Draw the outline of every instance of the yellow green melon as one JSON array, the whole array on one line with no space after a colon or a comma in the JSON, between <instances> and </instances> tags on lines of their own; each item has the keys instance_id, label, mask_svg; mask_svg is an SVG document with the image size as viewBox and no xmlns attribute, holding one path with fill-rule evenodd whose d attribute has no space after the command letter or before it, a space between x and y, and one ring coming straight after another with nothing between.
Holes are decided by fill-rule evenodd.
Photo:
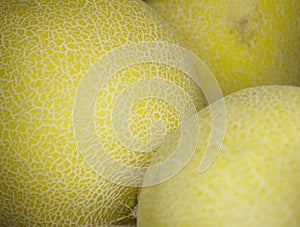
<instances>
[{"instance_id":1,"label":"yellow green melon","mask_svg":"<svg viewBox=\"0 0 300 227\"><path fill-rule=\"evenodd\" d=\"M172 34L151 8L141 1L120 0L78 1L49 1L45 0L35 1L4 1L0 2L0 162L1 169L0 180L0 226L46 226L50 225L69 226L98 226L104 224L116 223L131 216L134 210L136 193L135 175L114 167L124 166L131 168L145 166L152 153L162 140L162 136L147 147L147 142L153 135L151 126L153 121L158 121L164 124L165 128L159 131L169 135L189 111L197 110L203 106L203 99L201 91L192 78L175 67L161 63L155 59L151 62L137 62L134 66L125 63L145 55L145 45L141 55L130 55L129 49L143 43L174 44L178 43ZM134 147L126 144L127 132L138 143L146 146ZM162 93L162 97L151 96L152 87L154 92ZM125 97L127 91L135 91L137 88L137 94ZM133 106L128 111L127 100L133 100ZM166 52L165 48L161 53L166 56L172 56L172 52ZM142 88L148 95L139 99ZM182 102L187 102L187 109L182 112ZM124 54L124 58L115 58L119 54ZM124 134L120 125L128 129ZM124 138L120 141L120 130ZM173 91L167 96L168 88ZM122 114L125 108L128 115ZM154 84L162 84L160 88ZM89 96L93 90L93 97ZM95 124L85 126L91 122Z\"/></svg>"},{"instance_id":2,"label":"yellow green melon","mask_svg":"<svg viewBox=\"0 0 300 227\"><path fill-rule=\"evenodd\" d=\"M219 82L224 94L227 94L244 88L262 85L274 85L278 84L287 85L300 85L300 68L299 64L300 60L300 44L299 40L300 32L300 2L296 0L218 0L148 0L147 3L157 11L170 25L181 40L184 41L186 47L198 55L210 68Z\"/></svg>"},{"instance_id":3,"label":"yellow green melon","mask_svg":"<svg viewBox=\"0 0 300 227\"><path fill-rule=\"evenodd\" d=\"M161 227L174 226L183 227L232 226L236 227L241 226L276 226L281 227L290 226L297 227L300 223L300 125L300 88L291 86L279 86L273 85L245 89L229 95L224 98L226 109L226 126L223 143L214 163L204 172L200 172L200 164L210 139L211 133L215 133L211 126L212 120L209 106L198 113L199 125L199 137L194 156L188 164L173 177L159 184L148 185L149 179L163 175L158 173L153 177L151 171L146 173L144 181L147 186L142 188L139 198L137 214L137 223L139 227ZM223 103L223 99L211 104L217 109ZM168 153L168 145L159 152ZM161 168L162 173L170 170ZM194 137L191 132L187 137Z\"/></svg>"}]
</instances>

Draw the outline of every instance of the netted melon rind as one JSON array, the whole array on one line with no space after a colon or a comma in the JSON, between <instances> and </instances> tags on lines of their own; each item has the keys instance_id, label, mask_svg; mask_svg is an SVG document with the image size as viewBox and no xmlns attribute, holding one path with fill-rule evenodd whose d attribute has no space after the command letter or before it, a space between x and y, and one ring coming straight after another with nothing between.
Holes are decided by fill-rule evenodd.
<instances>
[{"instance_id":1,"label":"netted melon rind","mask_svg":"<svg viewBox=\"0 0 300 227\"><path fill-rule=\"evenodd\" d=\"M79 150L74 136L73 113L73 105L78 86L89 70L98 60L101 55L121 46L144 41L162 41L176 44L176 40L167 27L148 6L140 1L43 1L32 1L0 1L0 49L1 53L0 64L0 163L1 167L0 182L0 224L4 226L23 225L27 226L56 224L61 225L92 226L114 222L130 215L135 204L136 188L117 185L102 178L86 164ZM178 79L174 84L187 92L198 107L203 106L201 92L188 77L177 71ZM150 64L120 73L119 81L133 79L137 73L146 74L152 69ZM165 68L157 66L154 70L159 74ZM179 120L168 118L176 124ZM137 160L135 155L127 159ZM171 77L164 74L166 80Z\"/></svg>"}]
</instances>

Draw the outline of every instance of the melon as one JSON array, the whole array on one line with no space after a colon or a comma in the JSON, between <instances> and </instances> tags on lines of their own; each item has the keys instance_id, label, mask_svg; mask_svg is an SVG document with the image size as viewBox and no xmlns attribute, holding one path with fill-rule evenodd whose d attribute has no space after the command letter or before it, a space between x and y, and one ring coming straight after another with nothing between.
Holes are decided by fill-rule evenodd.
<instances>
[{"instance_id":1,"label":"melon","mask_svg":"<svg viewBox=\"0 0 300 227\"><path fill-rule=\"evenodd\" d=\"M174 65L168 65L168 59L176 59L176 52L162 46L177 45L178 42L168 27L154 12L151 8L141 1L120 0L56 1L13 1L0 1L0 164L1 168L0 181L0 226L33 226L38 225L81 226L96 226L121 222L132 217L136 203L137 186L141 175L128 171L146 166L156 148L163 140L164 136L170 134L184 118L204 105L204 99L201 90L193 78ZM156 59L152 53L165 57Z\"/></svg>"},{"instance_id":2,"label":"melon","mask_svg":"<svg viewBox=\"0 0 300 227\"><path fill-rule=\"evenodd\" d=\"M137 213L137 223L139 227L153 227L176 226L180 227L209 226L276 226L280 227L291 226L299 226L300 222L300 134L300 87L273 85L244 89L226 96L223 100L219 100L211 105L217 108L225 101L226 111L226 128L223 143L215 162L205 172L200 172L200 164L213 131L211 125L212 120L209 106L198 113L199 125L199 136L194 155L190 162L173 177L158 184L149 185L150 181L170 169L161 169L161 174L157 172L147 171L144 180L146 186L142 188L139 198ZM156 151L169 154L168 146L164 146L168 139L162 145L163 149ZM191 132L187 137L194 137ZM161 163L165 160L157 160Z\"/></svg>"},{"instance_id":3,"label":"melon","mask_svg":"<svg viewBox=\"0 0 300 227\"><path fill-rule=\"evenodd\" d=\"M184 42L186 47L198 55L210 68L215 75L225 95L244 88L263 85L300 85L300 44L299 40L300 32L300 2L295 0L217 0L149 0L146 2L157 11L170 25L180 39Z\"/></svg>"}]
</instances>

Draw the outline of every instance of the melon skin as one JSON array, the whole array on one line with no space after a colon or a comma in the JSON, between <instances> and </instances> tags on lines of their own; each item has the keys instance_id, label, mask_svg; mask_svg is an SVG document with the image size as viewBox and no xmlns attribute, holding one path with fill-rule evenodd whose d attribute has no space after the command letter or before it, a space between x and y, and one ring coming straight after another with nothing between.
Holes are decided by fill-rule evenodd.
<instances>
[{"instance_id":1,"label":"melon skin","mask_svg":"<svg viewBox=\"0 0 300 227\"><path fill-rule=\"evenodd\" d=\"M162 41L173 44L177 43L176 39L150 7L141 1L100 1L32 1L0 1L0 148L0 226L33 226L38 225L83 226L96 226L118 222L131 216L136 202L137 188L115 184L103 178L87 164L79 148L74 133L73 110L74 98L80 83L90 69L102 55L120 46L143 41ZM152 63L132 67L119 73L107 86L104 97L100 92L96 109L104 110L105 117L109 117L112 111L110 100L119 94L118 90L144 76L154 75L172 82L193 96L196 105L203 105L198 91L187 77L174 69ZM132 165L142 165L149 155L136 153L124 154L124 148L118 150L120 143L109 134L111 126L100 120L96 123L99 136L108 148L115 147L112 151L118 161L123 161ZM158 102L154 104L150 102L153 113L160 113L164 122L169 123L169 132L179 123L176 110L164 108L167 104ZM141 114L138 121L130 120L133 132L145 126L142 119L148 119ZM172 81L173 75L178 75L178 81ZM142 110L147 112L147 103ZM135 112L140 113L137 106Z\"/></svg>"},{"instance_id":2,"label":"melon skin","mask_svg":"<svg viewBox=\"0 0 300 227\"><path fill-rule=\"evenodd\" d=\"M170 25L177 35L184 43L186 47L198 55L210 68L215 75L225 95L244 88L263 85L300 85L300 68L298 63L300 62L300 44L299 40L300 30L300 4L298 0L278 0L274 1L268 0L190 0L148 0L147 3L157 11Z\"/></svg>"},{"instance_id":3,"label":"melon skin","mask_svg":"<svg viewBox=\"0 0 300 227\"><path fill-rule=\"evenodd\" d=\"M137 214L137 223L139 227L158 226L156 227L175 226L181 227L204 226L291 226L295 227L300 225L300 142L299 138L300 126L300 88L289 86L265 86L245 89L224 97L226 108L226 129L223 143L220 152L212 166L204 173L199 172L200 163L210 138L211 128L210 108L205 108L199 112L199 140L193 159L176 176L160 184L142 188L139 198ZM145 181L152 176L150 171L145 176ZM219 106L222 100L211 104Z\"/></svg>"}]
</instances>

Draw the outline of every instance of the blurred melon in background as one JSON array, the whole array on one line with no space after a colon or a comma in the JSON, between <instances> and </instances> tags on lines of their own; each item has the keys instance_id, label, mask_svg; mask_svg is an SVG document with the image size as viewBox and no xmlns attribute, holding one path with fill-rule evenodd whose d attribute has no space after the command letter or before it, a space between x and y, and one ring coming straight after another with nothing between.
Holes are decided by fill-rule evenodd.
<instances>
[{"instance_id":1,"label":"blurred melon in background","mask_svg":"<svg viewBox=\"0 0 300 227\"><path fill-rule=\"evenodd\" d=\"M300 2L297 0L278 0L274 1L268 0L160 0L147 0L146 2L158 12L170 25L175 32L178 38L182 40L187 48L199 56L210 68L215 75L225 95L244 88L262 85L300 85L300 10Z\"/></svg>"}]
</instances>

